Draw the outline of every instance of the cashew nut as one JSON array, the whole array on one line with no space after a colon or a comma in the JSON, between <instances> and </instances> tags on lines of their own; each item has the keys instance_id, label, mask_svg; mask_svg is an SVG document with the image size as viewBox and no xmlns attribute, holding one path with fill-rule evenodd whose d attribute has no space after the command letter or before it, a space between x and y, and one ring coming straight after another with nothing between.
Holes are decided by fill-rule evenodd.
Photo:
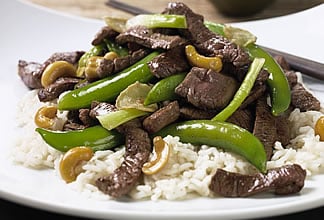
<instances>
[{"instance_id":1,"label":"cashew nut","mask_svg":"<svg viewBox=\"0 0 324 220\"><path fill-rule=\"evenodd\" d=\"M201 55L196 51L195 47L191 45L187 45L185 48L185 52L188 60L193 66L202 67L202 68L211 69L217 72L220 72L222 68L223 64L222 65L222 60L221 58L217 56L213 57L206 57Z\"/></svg>"},{"instance_id":2,"label":"cashew nut","mask_svg":"<svg viewBox=\"0 0 324 220\"><path fill-rule=\"evenodd\" d=\"M166 164L169 158L170 154L170 146L165 142L161 136L155 136L153 140L154 147L153 152L153 156L151 161L145 163L142 168L142 172L145 174L150 175L154 174L161 170Z\"/></svg>"},{"instance_id":3,"label":"cashew nut","mask_svg":"<svg viewBox=\"0 0 324 220\"><path fill-rule=\"evenodd\" d=\"M44 128L53 128L55 121L57 111L57 107L53 106L44 106L40 108L39 108L35 115L34 120L35 124L39 127Z\"/></svg>"},{"instance_id":4,"label":"cashew nut","mask_svg":"<svg viewBox=\"0 0 324 220\"><path fill-rule=\"evenodd\" d=\"M46 87L53 83L57 79L60 77L65 76L76 76L76 68L70 63L66 61L55 61L47 66L43 72L42 75L41 79L41 83L43 87Z\"/></svg>"},{"instance_id":5,"label":"cashew nut","mask_svg":"<svg viewBox=\"0 0 324 220\"><path fill-rule=\"evenodd\" d=\"M315 128L315 135L319 135L320 139L320 141L324 141L324 116L322 116L316 121Z\"/></svg>"},{"instance_id":6,"label":"cashew nut","mask_svg":"<svg viewBox=\"0 0 324 220\"><path fill-rule=\"evenodd\" d=\"M66 152L60 162L59 167L60 173L63 180L67 183L69 183L75 181L77 177L83 170L82 168L83 162L88 161L92 158L93 154L94 154L92 149L88 147L82 146L78 147L76 147L72 148Z\"/></svg>"}]
</instances>

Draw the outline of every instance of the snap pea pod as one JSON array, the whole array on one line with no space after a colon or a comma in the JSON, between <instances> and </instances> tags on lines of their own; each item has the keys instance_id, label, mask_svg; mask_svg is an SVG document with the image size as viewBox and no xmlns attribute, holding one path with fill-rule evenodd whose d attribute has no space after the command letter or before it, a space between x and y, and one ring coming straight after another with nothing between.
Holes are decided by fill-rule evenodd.
<instances>
[{"instance_id":1,"label":"snap pea pod","mask_svg":"<svg viewBox=\"0 0 324 220\"><path fill-rule=\"evenodd\" d=\"M262 143L253 134L246 130L240 127L233 124L227 122L223 122L207 120L193 120L189 121L181 122L169 125L153 135L156 136L160 136L164 137L168 135L178 136L182 142L194 144L201 145L205 144L211 146L220 147L226 150L236 153L244 158L257 168L260 172L265 173L266 171L266 154Z\"/></svg>"},{"instance_id":2,"label":"snap pea pod","mask_svg":"<svg viewBox=\"0 0 324 220\"><path fill-rule=\"evenodd\" d=\"M268 71L271 74L267 80L267 85L269 86L271 93L270 92L271 100L271 111L273 115L277 116L285 112L289 108L291 100L291 93L288 81L282 69L271 55L256 44L249 44L246 48L251 58L260 57L265 58L264 69Z\"/></svg>"},{"instance_id":3,"label":"snap pea pod","mask_svg":"<svg viewBox=\"0 0 324 220\"><path fill-rule=\"evenodd\" d=\"M289 108L291 100L291 93L288 81L281 67L269 53L254 43L251 43L244 47L247 52L252 59L257 57L266 59L263 68L268 71L270 75L267 80L267 84L270 90L271 104L271 111L273 115L277 116L285 112ZM212 31L225 37L225 33L224 31L225 25L215 23L207 21L209 22L205 22L205 26Z\"/></svg>"},{"instance_id":4,"label":"snap pea pod","mask_svg":"<svg viewBox=\"0 0 324 220\"><path fill-rule=\"evenodd\" d=\"M123 135L114 130L108 130L99 125L91 127L81 130L65 131L57 131L49 130L41 128L36 128L36 131L40 134L44 141L52 147L62 152L65 152L74 147L81 146L86 146L92 148L93 151L104 150L110 149L118 146L124 144L124 139Z\"/></svg>"},{"instance_id":5,"label":"snap pea pod","mask_svg":"<svg viewBox=\"0 0 324 220\"><path fill-rule=\"evenodd\" d=\"M144 58L131 66L120 72L112 76L96 81L85 86L81 88L73 90L63 94L58 101L58 109L63 110L68 110L84 108L90 106L92 101L105 101L109 102L114 100L122 90L126 88L131 84L137 81L142 82L147 82L154 77L153 76L150 71L147 63L159 54L159 52L155 51Z\"/></svg>"},{"instance_id":6,"label":"snap pea pod","mask_svg":"<svg viewBox=\"0 0 324 220\"><path fill-rule=\"evenodd\" d=\"M172 75L163 79L159 81L155 84L154 85L147 95L144 101L144 105L148 105L159 102L169 100L173 100L177 97L174 91L177 86L183 81L186 75L186 73L180 73L178 74Z\"/></svg>"}]
</instances>

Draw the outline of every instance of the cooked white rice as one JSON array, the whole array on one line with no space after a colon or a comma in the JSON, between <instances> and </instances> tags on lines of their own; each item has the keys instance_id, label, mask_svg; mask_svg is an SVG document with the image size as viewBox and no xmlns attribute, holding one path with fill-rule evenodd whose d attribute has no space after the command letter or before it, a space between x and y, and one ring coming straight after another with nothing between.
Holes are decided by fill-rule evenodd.
<instances>
[{"instance_id":1,"label":"cooked white rice","mask_svg":"<svg viewBox=\"0 0 324 220\"><path fill-rule=\"evenodd\" d=\"M190 144L185 144L180 142L178 137L167 136L163 139L171 146L172 153L167 164L159 173L149 176L144 176L143 181L136 186L128 195L135 199L146 199L157 200L161 199L172 200L177 200L186 199L195 196L201 196L208 197L213 196L208 187L212 176L218 167L231 171L243 173L250 173L255 171L255 168L238 155L221 150L214 147L202 146L198 148ZM275 151L271 161L268 161L267 166L269 168L277 167L286 164L298 163L306 170L308 176L323 173L324 169L324 142L319 142L319 137L314 135L314 126L317 119L324 114L323 108L320 112L315 111L301 112L296 108L291 114L289 118L292 134L292 139L289 148L283 148L280 142L275 142ZM49 146L43 141L39 134L35 132L34 115L37 110L40 106L54 104L52 103L39 103L37 95L37 90L27 92L18 107L19 111L17 121L22 132L13 151L12 158L14 162L33 169L55 169L57 177L61 179L58 169L59 161L63 154ZM105 200L110 198L98 190L94 183L97 178L111 173L123 162L124 147L116 151L100 151L96 152L93 158L83 166L84 172L80 174L75 182L68 184L71 188L93 198ZM60 126L66 119L66 112L59 112L59 124Z\"/></svg>"}]
</instances>

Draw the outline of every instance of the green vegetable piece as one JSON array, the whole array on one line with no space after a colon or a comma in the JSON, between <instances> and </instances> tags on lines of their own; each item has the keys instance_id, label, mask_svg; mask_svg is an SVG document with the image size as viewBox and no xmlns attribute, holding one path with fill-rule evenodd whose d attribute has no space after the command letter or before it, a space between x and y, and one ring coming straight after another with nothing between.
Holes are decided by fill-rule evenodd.
<instances>
[{"instance_id":1,"label":"green vegetable piece","mask_svg":"<svg viewBox=\"0 0 324 220\"><path fill-rule=\"evenodd\" d=\"M236 153L244 158L257 168L260 172L265 173L266 171L266 153L262 144L253 134L246 130L236 125L227 122L223 122L207 120L190 120L192 121L181 122L169 125L153 135L156 136L160 136L164 137L168 135L174 136L178 136L182 142L189 143L197 145L201 145L205 144L211 146L220 147L226 150Z\"/></svg>"},{"instance_id":2,"label":"green vegetable piece","mask_svg":"<svg viewBox=\"0 0 324 220\"><path fill-rule=\"evenodd\" d=\"M270 76L267 81L267 85L269 86L271 93L270 92L271 100L271 111L274 116L277 116L285 112L289 108L291 101L291 93L288 81L281 67L270 54L254 43L249 43L245 48L251 58L255 58L257 57L266 59L263 68L269 72ZM225 35L224 28L222 30L221 26L226 27L223 25L210 22L205 22L205 26L215 33L219 34L226 37Z\"/></svg>"},{"instance_id":3,"label":"green vegetable piece","mask_svg":"<svg viewBox=\"0 0 324 220\"><path fill-rule=\"evenodd\" d=\"M155 51L133 65L114 75L94 82L87 85L81 88L76 89L63 94L58 101L58 110L68 110L84 108L89 107L94 100L99 101L104 101L108 102L113 101L119 94L122 91L129 85L137 81L142 82L147 82L154 77L153 76L150 71L147 63L160 53Z\"/></svg>"},{"instance_id":4,"label":"green vegetable piece","mask_svg":"<svg viewBox=\"0 0 324 220\"><path fill-rule=\"evenodd\" d=\"M171 100L173 100L177 98L177 96L174 91L177 86L183 81L186 75L186 73L181 73L173 75L172 75L161 80L156 83L148 93L144 101L144 105L148 105L162 101Z\"/></svg>"},{"instance_id":5,"label":"green vegetable piece","mask_svg":"<svg viewBox=\"0 0 324 220\"><path fill-rule=\"evenodd\" d=\"M84 72L84 68L86 67L87 62L90 57L100 55L104 53L104 51L106 48L105 44L101 43L103 44L101 44L94 46L88 51L82 55L78 62L77 75L78 77L82 76Z\"/></svg>"},{"instance_id":6,"label":"green vegetable piece","mask_svg":"<svg viewBox=\"0 0 324 220\"><path fill-rule=\"evenodd\" d=\"M166 14L140 14L138 15L133 17L127 20L126 25L126 29L127 29L133 26L140 25L145 26L148 28L187 28L186 18L184 15Z\"/></svg>"},{"instance_id":7,"label":"green vegetable piece","mask_svg":"<svg viewBox=\"0 0 324 220\"><path fill-rule=\"evenodd\" d=\"M255 44L249 44L246 48L247 51L252 58L261 57L265 59L264 67L262 67L270 73L269 79L268 77L267 81L267 85L268 85L270 89L271 103L271 111L274 116L277 116L285 112L289 108L291 100L291 93L289 84L287 79L281 67L270 54L262 49L262 48Z\"/></svg>"},{"instance_id":8,"label":"green vegetable piece","mask_svg":"<svg viewBox=\"0 0 324 220\"><path fill-rule=\"evenodd\" d=\"M209 30L222 36L225 36L224 29L225 25L224 24L216 23L208 21L205 21L204 24Z\"/></svg>"},{"instance_id":9,"label":"green vegetable piece","mask_svg":"<svg viewBox=\"0 0 324 220\"><path fill-rule=\"evenodd\" d=\"M118 110L110 113L98 116L97 117L97 118L102 126L107 129L110 130L111 130L124 123L132 119L149 114L148 112L136 109L121 109L123 110Z\"/></svg>"},{"instance_id":10,"label":"green vegetable piece","mask_svg":"<svg viewBox=\"0 0 324 220\"><path fill-rule=\"evenodd\" d=\"M265 60L264 58L254 58L254 59L249 68L248 72L245 77L238 90L235 94L231 102L219 113L211 120L220 121L226 121L240 106L249 94L254 84L256 79L264 64Z\"/></svg>"},{"instance_id":11,"label":"green vegetable piece","mask_svg":"<svg viewBox=\"0 0 324 220\"><path fill-rule=\"evenodd\" d=\"M109 51L114 52L120 57L127 56L128 54L128 50L127 48L120 45L113 41L108 39L104 39L104 43L105 42L107 47Z\"/></svg>"},{"instance_id":12,"label":"green vegetable piece","mask_svg":"<svg viewBox=\"0 0 324 220\"><path fill-rule=\"evenodd\" d=\"M36 128L36 131L40 134L44 141L52 147L62 152L65 152L74 147L83 146L91 147L93 151L104 150L110 149L118 146L124 144L124 139L123 135L114 130L110 131L98 125L98 126L89 127L82 130L62 131L57 131L49 130L41 128Z\"/></svg>"}]
</instances>

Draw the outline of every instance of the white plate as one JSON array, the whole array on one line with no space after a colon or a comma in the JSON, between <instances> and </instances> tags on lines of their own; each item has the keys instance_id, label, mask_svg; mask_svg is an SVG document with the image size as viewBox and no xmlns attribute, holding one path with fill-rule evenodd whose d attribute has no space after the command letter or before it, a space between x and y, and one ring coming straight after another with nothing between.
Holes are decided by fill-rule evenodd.
<instances>
[{"instance_id":1,"label":"white plate","mask_svg":"<svg viewBox=\"0 0 324 220\"><path fill-rule=\"evenodd\" d=\"M19 98L26 90L17 74L17 63L19 59L42 62L54 52L62 51L85 50L90 49L90 41L99 28L105 24L101 21L74 17L64 15L16 1L7 0L2 2L0 12L1 39L0 44L1 51L0 55L1 69L0 94L2 103L0 131L1 135L0 174L0 197L15 202L40 209L78 216L107 219L199 219L235 219L265 217L291 213L317 207L324 205L324 175L319 175L307 181L301 193L289 196L275 197L267 194L249 198L194 199L187 201L170 202L164 201L155 202L147 201L136 202L130 201L96 201L88 199L71 190L58 179L52 171L36 171L12 165L7 156L14 139L19 133L15 129L15 107ZM323 62L324 58L323 29L319 23L324 20L324 4L317 7L298 14L267 20L237 24L255 33L260 44ZM306 81L311 88L315 85L320 86L319 81ZM317 92L316 95L323 98L324 93Z\"/></svg>"}]
</instances>

